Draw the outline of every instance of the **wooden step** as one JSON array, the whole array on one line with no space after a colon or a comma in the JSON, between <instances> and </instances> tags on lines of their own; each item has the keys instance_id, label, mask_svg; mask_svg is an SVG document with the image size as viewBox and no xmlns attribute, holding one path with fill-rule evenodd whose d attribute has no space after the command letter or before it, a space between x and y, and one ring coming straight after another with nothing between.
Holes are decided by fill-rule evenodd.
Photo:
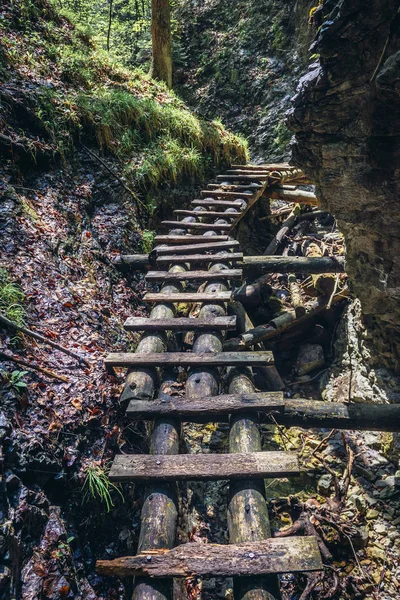
<instances>
[{"instance_id":1,"label":"wooden step","mask_svg":"<svg viewBox=\"0 0 400 600\"><path fill-rule=\"evenodd\" d=\"M220 242L229 241L229 235L215 235L211 236L199 235L191 235L187 233L187 234L179 236L177 235L158 235L154 237L154 242L160 244L174 244L174 245L205 242L209 237L212 237L213 241Z\"/></svg>"},{"instance_id":2,"label":"wooden step","mask_svg":"<svg viewBox=\"0 0 400 600\"><path fill-rule=\"evenodd\" d=\"M99 560L96 564L96 569L99 574L107 576L129 577L137 576L170 578L174 577L181 578L197 576L210 577L250 576L324 570L316 538L312 536L303 537L297 536L282 538L272 538L261 541L227 545L207 544L200 542L189 542L168 550L148 550L136 556L130 556L109 560Z\"/></svg>"},{"instance_id":3,"label":"wooden step","mask_svg":"<svg viewBox=\"0 0 400 600\"><path fill-rule=\"evenodd\" d=\"M210 254L203 254L181 255L176 256L172 255L161 256L157 258L157 265L167 265L172 263L183 262L191 264L194 263L202 263L237 262L243 260L243 253L238 253L223 252L221 253L212 255Z\"/></svg>"},{"instance_id":4,"label":"wooden step","mask_svg":"<svg viewBox=\"0 0 400 600\"><path fill-rule=\"evenodd\" d=\"M227 420L229 415L244 411L253 413L257 412L272 413L276 416L282 414L284 409L284 400L282 392L268 392L264 393L231 394L205 397L199 399L188 399L184 397L164 399L165 398L148 401L135 399L131 400L126 412L127 417L134 419L152 419L164 416L168 418L181 418L188 421L203 422L216 422Z\"/></svg>"},{"instance_id":5,"label":"wooden step","mask_svg":"<svg viewBox=\"0 0 400 600\"><path fill-rule=\"evenodd\" d=\"M216 178L218 182L223 181L238 181L255 182L259 182L264 183L264 181L268 179L269 175L268 173L259 175L247 174L242 175L236 174L235 175L229 174L218 175Z\"/></svg>"},{"instance_id":6,"label":"wooden step","mask_svg":"<svg viewBox=\"0 0 400 600\"><path fill-rule=\"evenodd\" d=\"M211 303L230 302L234 294L230 291L218 291L211 293L202 292L170 293L146 293L143 298L143 302L154 303Z\"/></svg>"},{"instance_id":7,"label":"wooden step","mask_svg":"<svg viewBox=\"0 0 400 600\"><path fill-rule=\"evenodd\" d=\"M222 224L209 223L211 224L197 222L189 223L181 221L162 221L162 225L174 228L175 229L197 229L211 231L226 231L230 228L229 224Z\"/></svg>"},{"instance_id":8,"label":"wooden step","mask_svg":"<svg viewBox=\"0 0 400 600\"><path fill-rule=\"evenodd\" d=\"M235 211L231 212L222 212L203 210L205 211L185 210L177 209L179 210L174 210L174 214L178 215L191 216L205 218L223 218L227 217L231 218L235 218L239 213Z\"/></svg>"},{"instance_id":9,"label":"wooden step","mask_svg":"<svg viewBox=\"0 0 400 600\"><path fill-rule=\"evenodd\" d=\"M219 236L212 236L206 237L202 236L203 243L199 243L175 246L156 247L155 249L158 256L163 255L197 253L200 251L214 251L219 252L222 250L226 250L230 248L236 248L239 246L239 242L235 240L225 241L220 242L214 241L216 237L221 237Z\"/></svg>"},{"instance_id":10,"label":"wooden step","mask_svg":"<svg viewBox=\"0 0 400 600\"><path fill-rule=\"evenodd\" d=\"M255 183L244 184L220 183L216 184L212 183L207 185L207 190L221 190L238 191L245 191L253 193L259 189L261 189L265 186Z\"/></svg>"},{"instance_id":11,"label":"wooden step","mask_svg":"<svg viewBox=\"0 0 400 600\"><path fill-rule=\"evenodd\" d=\"M237 280L242 280L242 269L226 269L217 271L197 270L180 272L158 271L149 271L145 276L146 281L152 282L187 281L197 281L201 282L204 281Z\"/></svg>"},{"instance_id":12,"label":"wooden step","mask_svg":"<svg viewBox=\"0 0 400 600\"><path fill-rule=\"evenodd\" d=\"M273 163L271 164L264 164L256 165L252 164L240 165L235 164L231 165L231 169L244 169L248 171L259 170L273 171L282 169L283 170L288 170L297 168L288 164L290 163Z\"/></svg>"},{"instance_id":13,"label":"wooden step","mask_svg":"<svg viewBox=\"0 0 400 600\"><path fill-rule=\"evenodd\" d=\"M109 472L109 479L113 482L153 480L152 481L214 480L257 478L278 477L284 478L293 475L300 475L297 452L270 451L241 454L187 454L165 455L149 455L145 454L129 455L125 454L116 456Z\"/></svg>"},{"instance_id":14,"label":"wooden step","mask_svg":"<svg viewBox=\"0 0 400 600\"><path fill-rule=\"evenodd\" d=\"M262 421L269 422L271 413L277 423L289 427L338 429L346 430L389 431L396 432L400 431L400 404L343 403L304 399L284 399L281 392L264 392L256 393L223 395L193 399L170 397L148 401L132 399L127 410L127 416L134 419L147 419L151 420L159 417L174 418L195 422L220 422L227 421L230 415L242 412L251 413L258 413Z\"/></svg>"},{"instance_id":15,"label":"wooden step","mask_svg":"<svg viewBox=\"0 0 400 600\"><path fill-rule=\"evenodd\" d=\"M124 324L125 329L131 331L185 331L236 330L236 316L222 316L224 317L202 318L185 318L159 319L136 317L131 317L126 320Z\"/></svg>"},{"instance_id":16,"label":"wooden step","mask_svg":"<svg viewBox=\"0 0 400 600\"><path fill-rule=\"evenodd\" d=\"M226 198L236 199L236 203L241 198L246 201L254 195L254 192L247 192L243 191L243 192L228 190L214 189L216 190L204 190L200 192L201 196L202 196L206 199L211 198L225 198L225 203L228 202ZM191 203L197 202L196 200ZM262 189L262 186L259 187Z\"/></svg>"},{"instance_id":17,"label":"wooden step","mask_svg":"<svg viewBox=\"0 0 400 600\"><path fill-rule=\"evenodd\" d=\"M244 366L265 366L273 363L273 357L272 352L266 351L250 352L245 351L241 352L200 353L184 352L148 353L149 354L133 353L110 353L105 359L105 365L108 367L134 367L143 366L147 367L170 366L205 367Z\"/></svg>"}]
</instances>

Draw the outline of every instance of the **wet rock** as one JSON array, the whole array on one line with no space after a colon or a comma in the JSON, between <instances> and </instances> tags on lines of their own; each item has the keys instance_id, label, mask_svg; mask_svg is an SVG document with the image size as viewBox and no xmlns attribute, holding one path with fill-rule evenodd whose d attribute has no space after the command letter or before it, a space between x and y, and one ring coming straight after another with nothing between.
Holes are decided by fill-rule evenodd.
<instances>
[{"instance_id":1,"label":"wet rock","mask_svg":"<svg viewBox=\"0 0 400 600\"><path fill-rule=\"evenodd\" d=\"M368 543L369 539L369 535L368 528L365 526L361 526L357 528L357 534L352 538L352 542L355 549L361 549L366 547Z\"/></svg>"},{"instance_id":2,"label":"wet rock","mask_svg":"<svg viewBox=\"0 0 400 600\"><path fill-rule=\"evenodd\" d=\"M317 486L318 493L325 496L329 495L329 493L332 483L332 479L333 481L332 475L328 474L323 474L318 481Z\"/></svg>"},{"instance_id":3,"label":"wet rock","mask_svg":"<svg viewBox=\"0 0 400 600\"><path fill-rule=\"evenodd\" d=\"M303 344L300 348L295 367L296 372L298 376L302 376L307 374L314 370L323 366L325 361L324 354L322 346L315 344Z\"/></svg>"}]
</instances>

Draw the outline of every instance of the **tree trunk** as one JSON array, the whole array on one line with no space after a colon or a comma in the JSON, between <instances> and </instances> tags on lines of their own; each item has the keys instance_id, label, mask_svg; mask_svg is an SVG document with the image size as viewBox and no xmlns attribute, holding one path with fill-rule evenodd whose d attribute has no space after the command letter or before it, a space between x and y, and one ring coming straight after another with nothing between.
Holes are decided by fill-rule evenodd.
<instances>
[{"instance_id":1,"label":"tree trunk","mask_svg":"<svg viewBox=\"0 0 400 600\"><path fill-rule=\"evenodd\" d=\"M152 0L152 61L150 73L151 77L165 82L169 88L172 88L172 42L171 33L170 10L169 0Z\"/></svg>"}]
</instances>

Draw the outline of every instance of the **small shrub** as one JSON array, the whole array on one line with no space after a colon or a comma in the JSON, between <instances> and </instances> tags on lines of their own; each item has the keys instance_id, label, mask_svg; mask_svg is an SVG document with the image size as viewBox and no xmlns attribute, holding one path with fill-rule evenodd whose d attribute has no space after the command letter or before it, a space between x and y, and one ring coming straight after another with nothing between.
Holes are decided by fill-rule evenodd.
<instances>
[{"instance_id":1,"label":"small shrub","mask_svg":"<svg viewBox=\"0 0 400 600\"><path fill-rule=\"evenodd\" d=\"M1 268L0 269L0 313L4 314L9 319L21 326L24 324L25 311L22 305L24 301L24 294L16 284L12 283L6 270Z\"/></svg>"}]
</instances>

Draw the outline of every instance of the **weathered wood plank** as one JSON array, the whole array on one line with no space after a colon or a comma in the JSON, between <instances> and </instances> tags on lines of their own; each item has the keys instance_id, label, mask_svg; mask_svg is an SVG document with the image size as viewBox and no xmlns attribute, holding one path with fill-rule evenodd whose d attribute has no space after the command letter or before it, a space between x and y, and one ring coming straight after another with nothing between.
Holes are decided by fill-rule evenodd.
<instances>
[{"instance_id":1,"label":"weathered wood plank","mask_svg":"<svg viewBox=\"0 0 400 600\"><path fill-rule=\"evenodd\" d=\"M295 169L296 167L290 165L290 164L286 162L284 163L258 164L260 165L254 164L239 165L235 164L231 165L231 169L244 169L250 171L256 170L260 170L273 171L283 169L287 170L288 169Z\"/></svg>"},{"instance_id":2,"label":"weathered wood plank","mask_svg":"<svg viewBox=\"0 0 400 600\"><path fill-rule=\"evenodd\" d=\"M215 352L204 353L182 352L151 353L147 354L131 353L110 353L105 359L105 363L107 367L132 367L145 366L149 367L170 366L204 367L211 366L253 366L269 364L273 362L273 356L271 351L263 351L261 352Z\"/></svg>"},{"instance_id":3,"label":"weathered wood plank","mask_svg":"<svg viewBox=\"0 0 400 600\"><path fill-rule=\"evenodd\" d=\"M199 318L189 318L158 319L135 317L131 317L126 320L124 324L125 329L131 331L208 331L213 329L220 330L236 330L236 317L227 317Z\"/></svg>"},{"instance_id":4,"label":"weathered wood plank","mask_svg":"<svg viewBox=\"0 0 400 600\"><path fill-rule=\"evenodd\" d=\"M260 189L264 186L258 183L240 184L234 184L226 182L226 183L222 182L217 184L213 183L207 185L207 190L218 190L241 191L245 191L253 193L259 189Z\"/></svg>"},{"instance_id":5,"label":"weathered wood plank","mask_svg":"<svg viewBox=\"0 0 400 600\"><path fill-rule=\"evenodd\" d=\"M229 235L218 235L208 236L203 234L201 235L195 235L187 234L183 236L173 235L158 235L154 237L154 242L160 244L172 244L177 245L182 244L187 245L191 243L201 243L205 241L210 237L217 242L229 241Z\"/></svg>"},{"instance_id":6,"label":"weathered wood plank","mask_svg":"<svg viewBox=\"0 0 400 600\"><path fill-rule=\"evenodd\" d=\"M162 225L168 226L169 227L173 227L177 229L194 229L212 231L226 231L230 229L230 225L222 223L209 223L211 224L205 223L193 222L175 221L162 221Z\"/></svg>"},{"instance_id":7,"label":"weathered wood plank","mask_svg":"<svg viewBox=\"0 0 400 600\"><path fill-rule=\"evenodd\" d=\"M303 399L284 399L281 392L263 392L259 393L228 394L193 400L176 397L165 398L148 401L132 399L127 410L127 416L131 418L153 419L159 416L168 416L194 422L223 422L228 420L229 416L242 413L258 414L260 418L268 420L271 412L279 425L300 427L305 429L310 428L333 428L343 430L360 430L396 432L400 430L400 404L352 404Z\"/></svg>"},{"instance_id":8,"label":"weathered wood plank","mask_svg":"<svg viewBox=\"0 0 400 600\"><path fill-rule=\"evenodd\" d=\"M211 293L195 292L177 293L146 293L143 298L143 302L154 303L162 302L167 303L181 303L196 302L205 303L216 302L214 303L223 302L230 302L232 298L232 292L228 291L220 292Z\"/></svg>"},{"instance_id":9,"label":"weathered wood plank","mask_svg":"<svg viewBox=\"0 0 400 600\"><path fill-rule=\"evenodd\" d=\"M180 246L157 246L155 249L158 256L169 254L177 254L198 253L204 251L214 251L218 252L232 248L236 248L239 246L239 242L235 240L223 241L220 242L214 241L217 236L211 236L209 237L203 237L204 243L187 244Z\"/></svg>"},{"instance_id":10,"label":"weathered wood plank","mask_svg":"<svg viewBox=\"0 0 400 600\"><path fill-rule=\"evenodd\" d=\"M235 174L234 175L228 174L218 175L216 178L218 182L223 181L237 181L256 182L260 182L264 183L269 178L270 174L266 172L265 174L243 174L245 175Z\"/></svg>"},{"instance_id":11,"label":"weathered wood plank","mask_svg":"<svg viewBox=\"0 0 400 600\"><path fill-rule=\"evenodd\" d=\"M181 215L199 217L204 218L202 217L211 218L227 218L225 217L234 218L237 216L237 213L232 206L227 211L223 212L205 210L201 211L191 210L184 210L180 209L174 210L174 215ZM228 212L232 210L234 212Z\"/></svg>"},{"instance_id":12,"label":"weathered wood plank","mask_svg":"<svg viewBox=\"0 0 400 600\"><path fill-rule=\"evenodd\" d=\"M226 269L213 272L198 270L188 271L184 273L173 273L165 271L149 271L145 276L146 281L162 281L166 282L171 281L208 281L231 280L237 280L242 278L242 269L230 269Z\"/></svg>"},{"instance_id":13,"label":"weathered wood plank","mask_svg":"<svg viewBox=\"0 0 400 600\"><path fill-rule=\"evenodd\" d=\"M241 191L220 189L208 190L204 190L199 193L203 196L205 201L210 202L211 198L215 199L216 203L218 198L233 198L237 200L244 199L242 200L248 201L252 197L254 193L247 188L250 191ZM198 204L199 200L194 200L192 204L196 203L196 205L204 205L202 204ZM229 202L228 200L218 200L220 207L222 201ZM261 185L256 189L261 189L262 187ZM211 203L206 205L211 206ZM212 204L215 206L217 204Z\"/></svg>"},{"instance_id":14,"label":"weathered wood plank","mask_svg":"<svg viewBox=\"0 0 400 600\"><path fill-rule=\"evenodd\" d=\"M249 477L261 478L274 477L286 477L300 474L297 452L270 451L241 454L191 454L169 455L148 455L144 454L132 455L117 455L114 460L109 473L109 479L113 482L152 480L157 481L208 480L245 479Z\"/></svg>"},{"instance_id":15,"label":"weathered wood plank","mask_svg":"<svg viewBox=\"0 0 400 600\"><path fill-rule=\"evenodd\" d=\"M341 256L311 257L294 256L245 256L243 260L243 269L254 274L260 275L267 273L296 273L309 274L332 273L344 272L345 264L345 258Z\"/></svg>"},{"instance_id":16,"label":"weathered wood plank","mask_svg":"<svg viewBox=\"0 0 400 600\"><path fill-rule=\"evenodd\" d=\"M97 572L103 575L124 577L144 575L154 577L220 576L224 577L237 576L250 576L275 573L287 573L323 570L323 567L316 538L311 536L299 537L278 538L261 541L227 545L207 544L196 542L190 542L169 550L150 551L134 556L111 560L97 561L96 566Z\"/></svg>"},{"instance_id":17,"label":"weathered wood plank","mask_svg":"<svg viewBox=\"0 0 400 600\"><path fill-rule=\"evenodd\" d=\"M265 393L254 393L230 394L193 399L176 397L164 398L147 401L132 399L127 409L126 415L131 418L144 419L153 419L160 416L176 417L184 420L200 422L214 422L226 420L230 414L250 410L253 414L259 412L271 412L275 415L283 413L284 405L283 393L279 392L267 392Z\"/></svg>"},{"instance_id":18,"label":"weathered wood plank","mask_svg":"<svg viewBox=\"0 0 400 600\"><path fill-rule=\"evenodd\" d=\"M224 262L235 263L243 260L243 253L237 253L221 252L217 254L210 254L174 255L167 255L156 258L157 266L167 265L172 263L183 262L191 264L194 263L207 263Z\"/></svg>"}]
</instances>

